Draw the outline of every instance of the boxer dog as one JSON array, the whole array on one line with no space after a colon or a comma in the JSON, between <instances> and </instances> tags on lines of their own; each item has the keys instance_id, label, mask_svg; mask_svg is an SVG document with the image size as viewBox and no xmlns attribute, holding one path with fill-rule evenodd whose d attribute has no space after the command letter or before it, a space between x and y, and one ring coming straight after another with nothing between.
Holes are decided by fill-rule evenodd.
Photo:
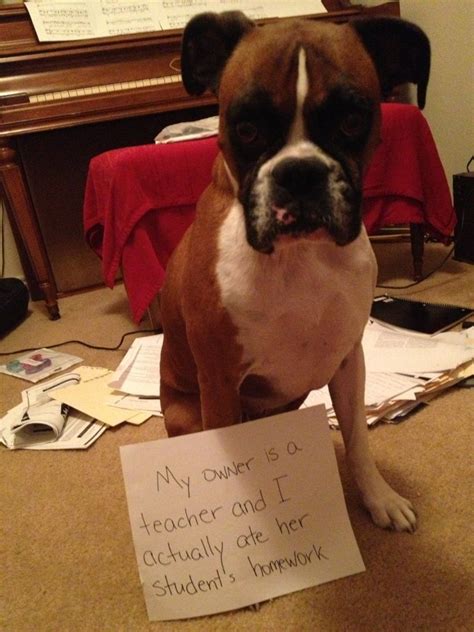
<instances>
[{"instance_id":1,"label":"boxer dog","mask_svg":"<svg viewBox=\"0 0 474 632\"><path fill-rule=\"evenodd\" d=\"M403 81L417 82L419 103L424 103L429 71L429 42L416 26L397 19L376 19L341 25L298 19L257 26L238 11L219 14L205 13L190 20L183 35L182 62L183 83L190 94L198 95L209 89L219 95L219 154L214 165L212 181L198 202L196 217L171 258L161 299L164 340L161 363L161 397L167 431L170 436L217 428L298 408L311 390L328 385L345 444L347 457L364 503L378 526L414 532L417 517L410 502L396 493L383 479L369 450L364 404L364 362L361 338L369 316L377 272L375 258L361 220L362 174L379 139L381 94Z\"/></svg>"}]
</instances>

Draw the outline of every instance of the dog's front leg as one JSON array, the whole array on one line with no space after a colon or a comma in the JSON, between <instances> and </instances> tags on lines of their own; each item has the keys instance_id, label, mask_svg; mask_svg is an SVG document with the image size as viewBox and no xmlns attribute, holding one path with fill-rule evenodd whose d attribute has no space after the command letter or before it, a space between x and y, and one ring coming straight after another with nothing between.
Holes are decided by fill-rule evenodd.
<instances>
[{"instance_id":1,"label":"dog's front leg","mask_svg":"<svg viewBox=\"0 0 474 632\"><path fill-rule=\"evenodd\" d=\"M365 384L365 369L362 345L358 343L344 361L329 384L331 397L344 440L348 462L362 496L362 500L369 511L375 524L384 528L392 528L398 531L408 531L413 532L416 528L416 514L410 502L396 493L384 479L378 470L369 447L368 432L365 414L364 396Z\"/></svg>"},{"instance_id":2,"label":"dog's front leg","mask_svg":"<svg viewBox=\"0 0 474 632\"><path fill-rule=\"evenodd\" d=\"M222 373L222 371L211 372L207 371L200 371L198 376L201 400L201 411L203 430L228 426L240 422L242 414L238 389L233 378Z\"/></svg>"},{"instance_id":3,"label":"dog's front leg","mask_svg":"<svg viewBox=\"0 0 474 632\"><path fill-rule=\"evenodd\" d=\"M240 382L241 348L234 342L237 334L227 316L223 316L219 322L208 322L208 326L204 328L190 329L190 342L197 369L197 377L199 388L202 426L204 430L224 427L239 423L242 419L241 403L239 390Z\"/></svg>"}]
</instances>

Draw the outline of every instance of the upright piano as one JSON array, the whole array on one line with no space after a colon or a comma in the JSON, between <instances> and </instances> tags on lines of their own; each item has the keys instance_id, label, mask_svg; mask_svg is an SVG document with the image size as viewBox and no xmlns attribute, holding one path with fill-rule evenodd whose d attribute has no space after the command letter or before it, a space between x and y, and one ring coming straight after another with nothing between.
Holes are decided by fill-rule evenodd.
<instances>
[{"instance_id":1,"label":"upright piano","mask_svg":"<svg viewBox=\"0 0 474 632\"><path fill-rule=\"evenodd\" d=\"M43 299L51 319L59 319L58 297L101 283L100 270L95 255L87 249L82 236L82 202L88 163L92 156L116 147L150 143L163 126L177 121L197 119L217 113L217 105L213 96L189 97L183 89L180 73L180 53L181 31L174 30L69 42L39 42L25 7L21 3L0 6L0 197L5 203L31 295L34 300ZM369 14L399 15L399 2L390 2L371 8L354 6L347 0L323 0L328 12L309 16L313 19L342 22Z\"/></svg>"}]
</instances>

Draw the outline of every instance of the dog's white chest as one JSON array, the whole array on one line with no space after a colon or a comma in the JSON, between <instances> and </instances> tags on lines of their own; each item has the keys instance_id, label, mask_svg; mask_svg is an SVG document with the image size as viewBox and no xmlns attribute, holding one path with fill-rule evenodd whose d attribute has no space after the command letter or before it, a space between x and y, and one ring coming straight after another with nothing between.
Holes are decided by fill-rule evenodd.
<instances>
[{"instance_id":1,"label":"dog's white chest","mask_svg":"<svg viewBox=\"0 0 474 632\"><path fill-rule=\"evenodd\" d=\"M373 254L365 232L349 246L338 247L331 241L300 241L294 245L278 248L270 255L258 253L247 244L240 205L236 203L223 224L219 238L219 254L217 273L223 303L238 330L238 341L243 347L242 364L244 368L242 379L250 375L265 379L271 386L271 396L262 394L262 400L254 403L258 407L269 407L283 405L314 388L327 384L342 361L360 337L368 317L372 297L376 266Z\"/></svg>"}]
</instances>

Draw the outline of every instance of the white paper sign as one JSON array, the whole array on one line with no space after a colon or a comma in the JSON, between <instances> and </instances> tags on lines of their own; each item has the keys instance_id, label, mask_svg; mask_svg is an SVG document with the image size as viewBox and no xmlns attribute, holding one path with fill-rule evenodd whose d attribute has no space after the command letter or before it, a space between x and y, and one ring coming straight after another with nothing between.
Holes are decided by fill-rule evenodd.
<instances>
[{"instance_id":1,"label":"white paper sign","mask_svg":"<svg viewBox=\"0 0 474 632\"><path fill-rule=\"evenodd\" d=\"M122 447L121 455L130 519L140 575L150 620L170 620L205 615L239 608L365 570L348 517L324 407L318 406L213 431Z\"/></svg>"}]
</instances>

